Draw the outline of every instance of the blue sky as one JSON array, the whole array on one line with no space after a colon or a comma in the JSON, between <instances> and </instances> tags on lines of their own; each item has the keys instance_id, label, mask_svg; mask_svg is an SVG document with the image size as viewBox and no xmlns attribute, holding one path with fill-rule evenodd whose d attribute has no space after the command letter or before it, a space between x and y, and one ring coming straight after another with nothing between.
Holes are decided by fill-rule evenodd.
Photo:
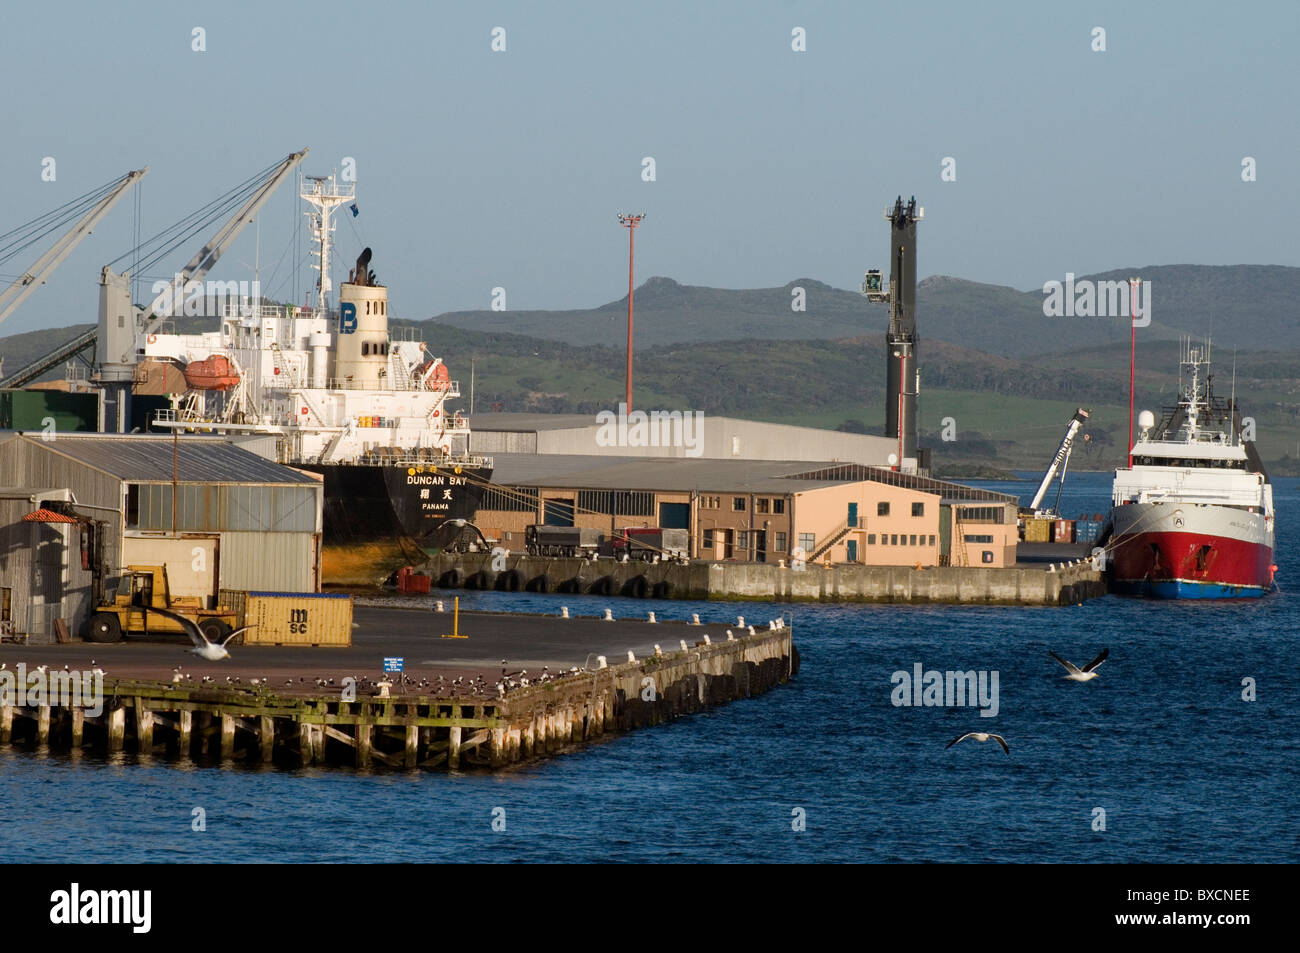
<instances>
[{"instance_id":1,"label":"blue sky","mask_svg":"<svg viewBox=\"0 0 1300 953\"><path fill-rule=\"evenodd\" d=\"M420 319L446 310L488 307L493 287L505 287L509 309L591 307L626 293L626 235L614 218L622 210L648 213L637 237L638 281L655 274L718 287L767 287L805 276L856 289L867 266L887 266L883 209L899 192L925 205L919 270L1029 289L1064 274L1172 263L1296 265L1300 126L1293 120L1300 5L1179 3L366 3L77 3L9 5L0 39L5 85L0 173L0 233L138 166L152 166L140 189L143 235L150 235L292 151L310 145L305 173L329 173L348 155L357 159L359 218L338 222L339 263L345 267L366 242L398 315ZM131 247L134 202L125 200L0 333L93 321L99 267ZM302 204L286 184L262 212L262 290L286 298L292 289L290 237ZM211 277L251 278L257 237L250 226ZM0 264L5 284L36 255ZM1241 181L1244 156L1256 158L1258 181ZM944 156L956 159L956 182L939 180ZM45 156L57 160L57 181L40 181ZM207 52L191 51L192 28L205 29ZM506 52L491 51L491 30L506 29ZM793 28L806 30L806 53L790 49ZM1105 28L1107 52L1092 52L1091 32ZM645 156L655 158L657 181L641 181Z\"/></svg>"}]
</instances>

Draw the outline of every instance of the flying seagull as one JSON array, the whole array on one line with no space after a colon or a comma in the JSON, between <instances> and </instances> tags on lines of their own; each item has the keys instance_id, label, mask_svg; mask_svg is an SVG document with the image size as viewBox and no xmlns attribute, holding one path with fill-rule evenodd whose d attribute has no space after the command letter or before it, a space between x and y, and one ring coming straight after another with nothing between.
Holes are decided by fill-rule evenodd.
<instances>
[{"instance_id":1,"label":"flying seagull","mask_svg":"<svg viewBox=\"0 0 1300 953\"><path fill-rule=\"evenodd\" d=\"M1067 673L1064 677L1070 680L1078 682L1085 682L1100 676L1096 670L1108 657L1108 648L1106 648L1093 660L1081 669L1069 661L1064 659L1049 651L1049 655L1066 669Z\"/></svg>"},{"instance_id":2,"label":"flying seagull","mask_svg":"<svg viewBox=\"0 0 1300 953\"><path fill-rule=\"evenodd\" d=\"M191 652L208 661L217 661L231 657L225 646L230 640L248 630L257 626L255 625L244 626L230 632L220 643L211 642L191 619L183 615L162 608L152 608L150 610L180 623L194 645Z\"/></svg>"},{"instance_id":3,"label":"flying seagull","mask_svg":"<svg viewBox=\"0 0 1300 953\"><path fill-rule=\"evenodd\" d=\"M991 739L997 742L1009 756L1009 747L1003 737L997 734L973 731L966 733L950 742L945 746L945 750L962 741L968 738L972 738L977 741L981 742L985 742Z\"/></svg>"}]
</instances>

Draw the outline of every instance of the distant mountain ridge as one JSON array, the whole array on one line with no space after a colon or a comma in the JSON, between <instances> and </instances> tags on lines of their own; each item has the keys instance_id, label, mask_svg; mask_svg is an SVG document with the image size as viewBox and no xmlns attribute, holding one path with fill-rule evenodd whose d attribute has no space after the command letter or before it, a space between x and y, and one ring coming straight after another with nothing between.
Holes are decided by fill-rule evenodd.
<instances>
[{"instance_id":1,"label":"distant mountain ridge","mask_svg":"<svg viewBox=\"0 0 1300 953\"><path fill-rule=\"evenodd\" d=\"M804 277L774 288L738 290L685 285L658 275L645 281L635 292L637 344L641 346L661 346L708 341L838 339L884 331L887 319L886 307L869 303L859 294ZM1287 350L1300 348L1300 268L1271 265L1161 265L1075 276L1075 281L1123 281L1138 275L1152 287L1152 323L1140 332L1140 340L1175 339L1186 332L1200 337L1215 332L1228 343L1252 350ZM947 276L931 276L918 284L917 315L922 344L928 339L1013 357L1056 354L1128 340L1128 323L1122 318L1044 316L1042 288L1026 291ZM434 322L484 332L503 332L580 345L598 343L616 346L624 334L625 297L593 308L558 311L456 311L434 316ZM795 289L802 289L805 311L794 311ZM1064 282L1065 273L1044 278Z\"/></svg>"}]
</instances>

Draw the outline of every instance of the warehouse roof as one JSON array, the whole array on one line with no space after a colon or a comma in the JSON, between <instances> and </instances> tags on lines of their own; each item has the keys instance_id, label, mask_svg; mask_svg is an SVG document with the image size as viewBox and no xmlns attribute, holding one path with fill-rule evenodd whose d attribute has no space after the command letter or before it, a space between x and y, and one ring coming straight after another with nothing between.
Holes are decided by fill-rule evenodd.
<instances>
[{"instance_id":1,"label":"warehouse roof","mask_svg":"<svg viewBox=\"0 0 1300 953\"><path fill-rule=\"evenodd\" d=\"M599 426L594 414L499 413L480 413L467 418L471 429L492 432L537 432L549 430L592 428Z\"/></svg>"},{"instance_id":2,"label":"warehouse roof","mask_svg":"<svg viewBox=\"0 0 1300 953\"><path fill-rule=\"evenodd\" d=\"M717 492L733 490L777 494L797 493L864 480L874 480L941 495L944 499L981 500L998 503L1015 501L1014 497L943 481L909 476L888 470L860 467L847 469L836 463L812 463L796 461L756 461L695 458L599 457L588 455L540 455L524 453L496 453L492 482L499 485L559 488L684 492L692 490Z\"/></svg>"},{"instance_id":3,"label":"warehouse roof","mask_svg":"<svg viewBox=\"0 0 1300 953\"><path fill-rule=\"evenodd\" d=\"M61 434L49 441L22 433L21 438L50 453L62 456L122 480L133 482L171 482L173 475L173 437L164 435L120 434L79 434ZM310 484L318 482L314 476L281 465L235 446L222 436L190 436L175 438L175 455L179 483Z\"/></svg>"}]
</instances>

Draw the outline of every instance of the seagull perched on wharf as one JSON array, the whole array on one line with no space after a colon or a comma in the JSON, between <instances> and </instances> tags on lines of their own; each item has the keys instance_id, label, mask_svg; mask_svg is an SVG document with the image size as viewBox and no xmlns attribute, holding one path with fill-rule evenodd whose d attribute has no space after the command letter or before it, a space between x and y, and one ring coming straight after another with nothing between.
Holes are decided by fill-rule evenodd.
<instances>
[{"instance_id":1,"label":"seagull perched on wharf","mask_svg":"<svg viewBox=\"0 0 1300 953\"><path fill-rule=\"evenodd\" d=\"M1049 655L1066 669L1067 673L1064 677L1072 681L1081 682L1090 681L1100 675L1096 670L1108 657L1108 648L1106 648L1094 659L1081 669L1077 667L1071 662L1060 657L1049 650Z\"/></svg>"},{"instance_id":2,"label":"seagull perched on wharf","mask_svg":"<svg viewBox=\"0 0 1300 953\"><path fill-rule=\"evenodd\" d=\"M191 652L208 661L214 662L231 657L225 646L230 640L246 631L256 627L256 625L243 626L230 632L220 643L214 643L207 638L194 621L183 615L164 609L153 608L149 610L180 623L194 645Z\"/></svg>"},{"instance_id":3,"label":"seagull perched on wharf","mask_svg":"<svg viewBox=\"0 0 1300 953\"><path fill-rule=\"evenodd\" d=\"M996 741L1009 756L1009 747L1003 737L997 734L973 731L966 733L950 742L945 746L945 750L969 738L973 739L980 742L985 742L991 739Z\"/></svg>"}]
</instances>

